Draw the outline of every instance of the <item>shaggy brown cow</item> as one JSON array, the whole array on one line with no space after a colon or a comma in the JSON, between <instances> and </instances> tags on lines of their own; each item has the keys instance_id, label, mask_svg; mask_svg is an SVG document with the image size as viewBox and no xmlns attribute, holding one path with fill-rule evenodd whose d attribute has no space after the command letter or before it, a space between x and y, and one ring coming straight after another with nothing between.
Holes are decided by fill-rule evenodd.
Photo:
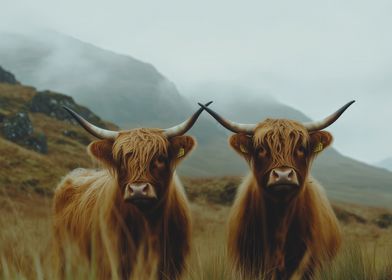
<instances>
[{"instance_id":1,"label":"shaggy brown cow","mask_svg":"<svg viewBox=\"0 0 392 280\"><path fill-rule=\"evenodd\" d=\"M341 236L338 222L322 188L309 174L310 167L314 158L332 142L332 134L321 130L332 124L354 102L352 101L321 122L302 124L295 121L283 119L267 119L257 124L238 124L225 119L210 109L200 104L206 110L222 125L236 134L230 137L229 143L247 162L252 170L239 188L229 219L228 252L236 271L246 277L257 277L261 275L267 279L309 279L315 271L321 267L322 263L332 259L336 254L341 242Z\"/></svg>"},{"instance_id":2,"label":"shaggy brown cow","mask_svg":"<svg viewBox=\"0 0 392 280\"><path fill-rule=\"evenodd\" d=\"M103 164L104 168L100 170L76 169L66 176L56 189L54 197L54 228L56 251L60 271L64 271L66 249L70 242L75 244L83 257L96 265L98 277L102 279L129 279L137 262L145 271L145 276L136 276L145 279L156 262L158 279L178 279L183 270L190 245L190 220L188 203L181 184L175 172L176 165L196 146L194 138L184 135L193 125L203 110L201 107L191 118L179 125L168 129L151 129L143 128L117 132L101 129L91 124L70 109L66 108L83 127L93 135L101 139L90 144L87 149L91 156Z\"/></svg>"}]
</instances>

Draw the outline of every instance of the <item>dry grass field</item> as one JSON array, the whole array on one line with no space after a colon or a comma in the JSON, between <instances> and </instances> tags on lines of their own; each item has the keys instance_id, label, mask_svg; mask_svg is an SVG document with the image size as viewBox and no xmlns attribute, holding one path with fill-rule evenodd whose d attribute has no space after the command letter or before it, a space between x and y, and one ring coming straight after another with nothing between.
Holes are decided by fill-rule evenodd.
<instances>
[{"instance_id":1,"label":"dry grass field","mask_svg":"<svg viewBox=\"0 0 392 280\"><path fill-rule=\"evenodd\" d=\"M0 279L53 279L53 268L50 264L51 234L51 197L37 194L33 192L18 192L12 193L3 189L0 199ZM383 215L391 214L388 210L365 207L355 205L335 204L335 209L341 222L344 233L344 245L337 259L319 275L318 279L392 279L392 225L385 224L378 224ZM185 179L184 182L191 201L194 226L193 237L193 248L188 269L184 278L192 280L205 279L238 279L231 272L227 261L225 252L226 222L230 207L231 193L230 186L235 184L240 178L215 178L213 179ZM69 271L68 279L95 279L94 272L79 263L78 269ZM140 275L134 279L141 279Z\"/></svg>"}]
</instances>

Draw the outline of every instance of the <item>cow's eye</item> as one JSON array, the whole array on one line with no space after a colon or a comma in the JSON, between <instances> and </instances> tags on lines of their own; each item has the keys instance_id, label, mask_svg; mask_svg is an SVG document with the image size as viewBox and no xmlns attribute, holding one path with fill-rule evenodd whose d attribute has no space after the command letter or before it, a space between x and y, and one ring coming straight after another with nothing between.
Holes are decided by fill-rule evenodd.
<instances>
[{"instance_id":1,"label":"cow's eye","mask_svg":"<svg viewBox=\"0 0 392 280\"><path fill-rule=\"evenodd\" d=\"M267 154L267 150L262 146L260 146L257 151L257 154L259 158L262 158L266 156Z\"/></svg>"},{"instance_id":2,"label":"cow's eye","mask_svg":"<svg viewBox=\"0 0 392 280\"><path fill-rule=\"evenodd\" d=\"M166 157L162 156L160 156L156 158L154 162L154 167L157 168L161 168L165 167L166 161Z\"/></svg>"},{"instance_id":3,"label":"cow's eye","mask_svg":"<svg viewBox=\"0 0 392 280\"><path fill-rule=\"evenodd\" d=\"M306 152L306 148L303 146L299 146L296 150L296 155L299 157L304 157Z\"/></svg>"}]
</instances>

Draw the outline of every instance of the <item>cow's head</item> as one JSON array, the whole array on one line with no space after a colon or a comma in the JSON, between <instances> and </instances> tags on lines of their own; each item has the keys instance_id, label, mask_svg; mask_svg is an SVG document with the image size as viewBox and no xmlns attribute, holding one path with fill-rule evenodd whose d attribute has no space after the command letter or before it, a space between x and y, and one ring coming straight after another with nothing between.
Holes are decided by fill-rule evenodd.
<instances>
[{"instance_id":1,"label":"cow's head","mask_svg":"<svg viewBox=\"0 0 392 280\"><path fill-rule=\"evenodd\" d=\"M327 147L331 144L333 138L329 132L322 130L337 120L340 116L354 101L348 103L336 112L322 121L302 124L295 121L283 119L267 119L257 124L241 124L230 121L222 117L210 109L201 104L198 104L203 108L225 127L231 131L237 133L230 137L229 143L249 164L256 179L258 184L266 195L277 200L286 200L292 198L302 190L309 171L312 160Z\"/></svg>"},{"instance_id":2,"label":"cow's head","mask_svg":"<svg viewBox=\"0 0 392 280\"><path fill-rule=\"evenodd\" d=\"M189 119L178 125L167 129L142 128L119 132L102 129L90 123L69 108L65 108L88 132L100 139L91 143L88 148L89 153L95 158L109 168L116 178L124 201L135 205L142 210L151 209L165 198L168 192L168 187L171 181L175 168L181 160L185 158L194 147L196 143L193 137L184 135L194 124L204 108L200 108ZM213 102L208 102L207 106Z\"/></svg>"}]
</instances>

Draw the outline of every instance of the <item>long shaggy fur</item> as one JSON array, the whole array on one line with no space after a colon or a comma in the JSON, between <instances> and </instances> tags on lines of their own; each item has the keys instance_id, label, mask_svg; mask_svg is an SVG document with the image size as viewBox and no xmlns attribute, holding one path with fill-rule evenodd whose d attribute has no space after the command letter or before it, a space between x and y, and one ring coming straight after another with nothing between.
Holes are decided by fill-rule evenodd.
<instances>
[{"instance_id":1,"label":"long shaggy fur","mask_svg":"<svg viewBox=\"0 0 392 280\"><path fill-rule=\"evenodd\" d=\"M168 152L168 139L162 135L161 130L157 129L144 129L142 128L133 130L132 133L124 133L119 136L113 146L113 155L114 159L124 166L128 170L132 170L130 180L143 179L151 179L151 175L149 173L149 165L154 155L158 154L167 156Z\"/></svg>"},{"instance_id":2,"label":"long shaggy fur","mask_svg":"<svg viewBox=\"0 0 392 280\"><path fill-rule=\"evenodd\" d=\"M323 188L308 174L308 170L303 170L305 181L299 193L292 199L286 202L277 201L266 195L256 176L260 176L255 169L251 171L239 188L229 219L228 253L233 265L234 269L245 277L269 279L311 279L315 271L320 268L323 263L332 259L337 252L341 242L341 235L337 219L329 203ZM296 166L293 157L293 147L300 145L310 146L309 135L302 125L292 121L282 120L266 120L257 127L253 139L254 149L262 145L271 149L267 170L281 166ZM309 168L314 156L310 156L307 163ZM249 164L254 167L252 159Z\"/></svg>"},{"instance_id":3,"label":"long shaggy fur","mask_svg":"<svg viewBox=\"0 0 392 280\"><path fill-rule=\"evenodd\" d=\"M323 262L334 257L340 245L340 231L337 220L329 203L320 185L314 179L309 178L302 193L284 209L272 204L263 195L251 173L240 187L229 218L229 231L228 248L229 254L237 270L241 271L246 275L262 275L268 279L287 279L287 276L297 275L297 279L311 276L314 269L318 268ZM278 277L277 270L285 265L289 266L288 275Z\"/></svg>"},{"instance_id":4,"label":"long shaggy fur","mask_svg":"<svg viewBox=\"0 0 392 280\"><path fill-rule=\"evenodd\" d=\"M292 166L296 164L293 162L292 151L294 146L298 143L305 145L309 144L306 135L308 134L302 125L296 122L277 119L268 119L259 124L255 131L253 138L254 147L256 148L262 144L269 147L274 152L271 154L272 158L270 164L271 168L281 165L285 165ZM271 129L272 126L275 129Z\"/></svg>"},{"instance_id":5,"label":"long shaggy fur","mask_svg":"<svg viewBox=\"0 0 392 280\"><path fill-rule=\"evenodd\" d=\"M147 130L139 129L130 134L121 134L113 145L112 155L117 163L117 168L111 166L101 170L77 169L68 174L57 187L54 198L54 229L56 256L59 270L64 270L66 251L70 244L78 249L82 258L87 259L89 263L96 266L98 279L128 279L132 276L136 279L149 279L156 273L155 279L177 279L183 270L189 250L191 226L188 204L181 184L176 174L168 174L169 178L164 196L151 212L144 213L135 206L124 202L121 188L118 182L119 170L132 170L128 177L134 180L146 178L152 179L148 167L154 154L168 154L168 140L162 136L159 130ZM132 275L135 266L143 267L143 276Z\"/></svg>"}]
</instances>

